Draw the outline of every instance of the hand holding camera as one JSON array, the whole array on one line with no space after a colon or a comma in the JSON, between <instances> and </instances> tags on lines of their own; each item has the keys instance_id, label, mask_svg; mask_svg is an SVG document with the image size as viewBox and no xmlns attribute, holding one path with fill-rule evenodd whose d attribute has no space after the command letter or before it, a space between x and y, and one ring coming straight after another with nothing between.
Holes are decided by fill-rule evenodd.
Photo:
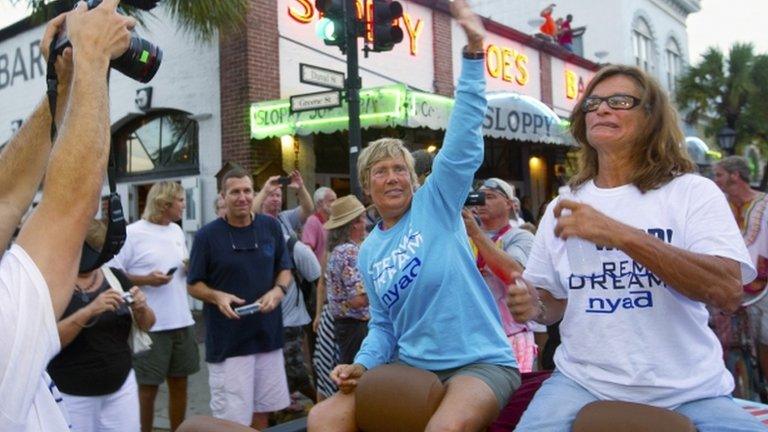
<instances>
[{"instance_id":1,"label":"hand holding camera","mask_svg":"<svg viewBox=\"0 0 768 432\"><path fill-rule=\"evenodd\" d=\"M89 0L79 2L73 11L67 14L64 31L58 30L52 55L64 54L67 48L73 47L77 57L83 57L87 62L95 61L112 60L109 65L129 77L141 82L148 82L153 78L159 67L162 59L162 49L140 37L132 31L136 23L135 19L118 14L116 10L119 0ZM141 8L150 8L155 5L133 4ZM50 45L49 41L43 48L47 50Z\"/></svg>"},{"instance_id":2,"label":"hand holding camera","mask_svg":"<svg viewBox=\"0 0 768 432\"><path fill-rule=\"evenodd\" d=\"M148 307L146 296L140 288L134 285L128 292L123 292L123 298L128 306L131 307L134 312L142 311Z\"/></svg>"},{"instance_id":3,"label":"hand holding camera","mask_svg":"<svg viewBox=\"0 0 768 432\"><path fill-rule=\"evenodd\" d=\"M65 34L60 33L57 42L57 48L62 50L67 41L71 44L76 58L82 58L88 61L107 61L118 57L126 51L130 45L131 35L130 31L135 25L135 20L118 14L116 10L119 0L106 0L102 2L91 0L87 3L82 1L66 16Z\"/></svg>"},{"instance_id":4,"label":"hand holding camera","mask_svg":"<svg viewBox=\"0 0 768 432\"><path fill-rule=\"evenodd\" d=\"M97 296L87 307L91 309L91 315L96 316L109 311L116 312L124 302L120 292L110 289L108 289Z\"/></svg>"}]
</instances>

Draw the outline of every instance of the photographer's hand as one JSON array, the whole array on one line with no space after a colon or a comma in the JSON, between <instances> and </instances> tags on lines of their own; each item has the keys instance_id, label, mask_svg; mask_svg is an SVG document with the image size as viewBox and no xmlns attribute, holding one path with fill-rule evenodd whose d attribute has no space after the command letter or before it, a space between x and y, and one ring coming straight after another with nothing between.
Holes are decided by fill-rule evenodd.
<instances>
[{"instance_id":1,"label":"photographer's hand","mask_svg":"<svg viewBox=\"0 0 768 432\"><path fill-rule=\"evenodd\" d=\"M153 311L148 305L146 296L140 288L134 285L129 291L133 297L134 301L131 306L134 316L134 320L141 329L148 332L154 324L156 319Z\"/></svg>"},{"instance_id":2,"label":"photographer's hand","mask_svg":"<svg viewBox=\"0 0 768 432\"><path fill-rule=\"evenodd\" d=\"M56 58L55 64L55 68L58 79L58 85L57 92L58 94L56 111L57 115L56 123L59 124L64 113L69 93L72 76L73 63L72 52L72 47L64 48L63 53ZM47 24L44 35L41 41L40 48L42 55L47 63L50 53L49 51L51 43L61 32L65 31L64 26L67 14L63 13L54 18Z\"/></svg>"},{"instance_id":3,"label":"photographer's hand","mask_svg":"<svg viewBox=\"0 0 768 432\"><path fill-rule=\"evenodd\" d=\"M90 63L96 63L106 69L110 60L118 57L124 53L129 47L131 36L130 30L136 25L135 19L118 14L116 10L119 0L104 0L101 4L92 10L88 10L85 2L81 1L72 12L68 13L66 19L66 27L67 35L72 44L74 56L76 65L78 60Z\"/></svg>"}]
</instances>

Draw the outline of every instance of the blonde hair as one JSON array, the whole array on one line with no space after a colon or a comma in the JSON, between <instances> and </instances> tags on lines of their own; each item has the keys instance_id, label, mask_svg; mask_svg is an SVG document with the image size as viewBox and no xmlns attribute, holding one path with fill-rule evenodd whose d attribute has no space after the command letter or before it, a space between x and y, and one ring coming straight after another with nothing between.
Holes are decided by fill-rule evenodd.
<instances>
[{"instance_id":1,"label":"blonde hair","mask_svg":"<svg viewBox=\"0 0 768 432\"><path fill-rule=\"evenodd\" d=\"M90 247L99 252L103 247L105 241L107 229L105 224L100 220L92 220L87 230L85 241Z\"/></svg>"},{"instance_id":2,"label":"blonde hair","mask_svg":"<svg viewBox=\"0 0 768 432\"><path fill-rule=\"evenodd\" d=\"M177 196L183 195L184 191L183 187L178 183L170 181L163 181L154 184L150 189L147 195L145 208L142 214L142 219L146 220L153 223L157 223L161 222L163 212L175 201Z\"/></svg>"},{"instance_id":3,"label":"blonde hair","mask_svg":"<svg viewBox=\"0 0 768 432\"><path fill-rule=\"evenodd\" d=\"M695 166L688 155L684 145L684 136L678 125L677 113L670 103L665 91L661 87L656 80L637 67L621 65L610 65L603 68L593 77L572 113L570 131L580 145L579 154L579 170L568 182L575 190L598 174L598 158L596 150L587 142L586 113L581 109L585 98L590 96L597 85L606 79L615 76L625 76L634 81L641 93L641 104L636 108L644 111L645 117L638 136L632 147L629 163L632 168L630 175L630 182L643 192L659 188L678 176L695 171Z\"/></svg>"},{"instance_id":4,"label":"blonde hair","mask_svg":"<svg viewBox=\"0 0 768 432\"><path fill-rule=\"evenodd\" d=\"M370 170L373 165L383 160L401 157L403 158L409 171L411 185L414 186L418 183L414 167L414 158L405 146L402 140L394 138L381 138L370 143L360 154L357 163L358 179L363 190L368 189L370 180Z\"/></svg>"}]
</instances>

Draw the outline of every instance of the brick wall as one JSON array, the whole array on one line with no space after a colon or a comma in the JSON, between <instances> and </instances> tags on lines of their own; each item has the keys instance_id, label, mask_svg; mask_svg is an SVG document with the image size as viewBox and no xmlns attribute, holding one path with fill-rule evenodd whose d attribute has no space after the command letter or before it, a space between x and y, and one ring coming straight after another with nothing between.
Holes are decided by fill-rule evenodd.
<instances>
[{"instance_id":1,"label":"brick wall","mask_svg":"<svg viewBox=\"0 0 768 432\"><path fill-rule=\"evenodd\" d=\"M551 107L553 103L552 75L551 64L551 56L545 52L541 52L540 57L540 75L541 97L542 102Z\"/></svg>"},{"instance_id":2,"label":"brick wall","mask_svg":"<svg viewBox=\"0 0 768 432\"><path fill-rule=\"evenodd\" d=\"M220 40L220 74L222 122L222 160L237 162L250 171L255 171L260 166L275 159L279 164L281 156L279 144L273 140L260 142L255 146L251 143L249 127L249 105L253 102L279 98L279 64L277 22L277 3L273 0L251 0L245 23L239 28L222 34Z\"/></svg>"},{"instance_id":3,"label":"brick wall","mask_svg":"<svg viewBox=\"0 0 768 432\"><path fill-rule=\"evenodd\" d=\"M433 30L434 38L433 42L434 52L434 89L435 93L445 96L452 97L454 93L452 55L453 57L451 38L451 17L444 12L437 10L433 10Z\"/></svg>"}]
</instances>

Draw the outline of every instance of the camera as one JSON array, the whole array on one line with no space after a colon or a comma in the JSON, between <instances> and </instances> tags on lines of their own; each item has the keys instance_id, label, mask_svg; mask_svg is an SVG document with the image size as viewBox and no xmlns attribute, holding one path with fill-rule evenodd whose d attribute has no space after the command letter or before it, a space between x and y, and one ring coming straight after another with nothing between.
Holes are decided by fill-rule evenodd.
<instances>
[{"instance_id":1,"label":"camera","mask_svg":"<svg viewBox=\"0 0 768 432\"><path fill-rule=\"evenodd\" d=\"M152 43L138 36L136 32L132 30L130 44L127 50L119 57L110 62L110 67L137 81L144 83L148 82L153 78L160 66L163 54L161 49ZM71 43L65 34L62 33L58 35L51 54L54 57L60 55L66 47L71 47ZM129 4L138 8L148 10L155 6L153 2L129 1L123 0L124 3ZM95 9L103 0L87 0L87 4L88 10Z\"/></svg>"},{"instance_id":2,"label":"camera","mask_svg":"<svg viewBox=\"0 0 768 432\"><path fill-rule=\"evenodd\" d=\"M465 207L470 206L480 206L485 205L486 197L484 192L480 191L471 191L468 195L465 201L464 205Z\"/></svg>"},{"instance_id":3,"label":"camera","mask_svg":"<svg viewBox=\"0 0 768 432\"><path fill-rule=\"evenodd\" d=\"M288 186L291 182L292 180L290 176L281 176L275 181L282 186Z\"/></svg>"},{"instance_id":4,"label":"camera","mask_svg":"<svg viewBox=\"0 0 768 432\"><path fill-rule=\"evenodd\" d=\"M121 294L121 296L123 300L127 306L131 306L134 302L134 298L132 294L131 293L126 291Z\"/></svg>"}]
</instances>

